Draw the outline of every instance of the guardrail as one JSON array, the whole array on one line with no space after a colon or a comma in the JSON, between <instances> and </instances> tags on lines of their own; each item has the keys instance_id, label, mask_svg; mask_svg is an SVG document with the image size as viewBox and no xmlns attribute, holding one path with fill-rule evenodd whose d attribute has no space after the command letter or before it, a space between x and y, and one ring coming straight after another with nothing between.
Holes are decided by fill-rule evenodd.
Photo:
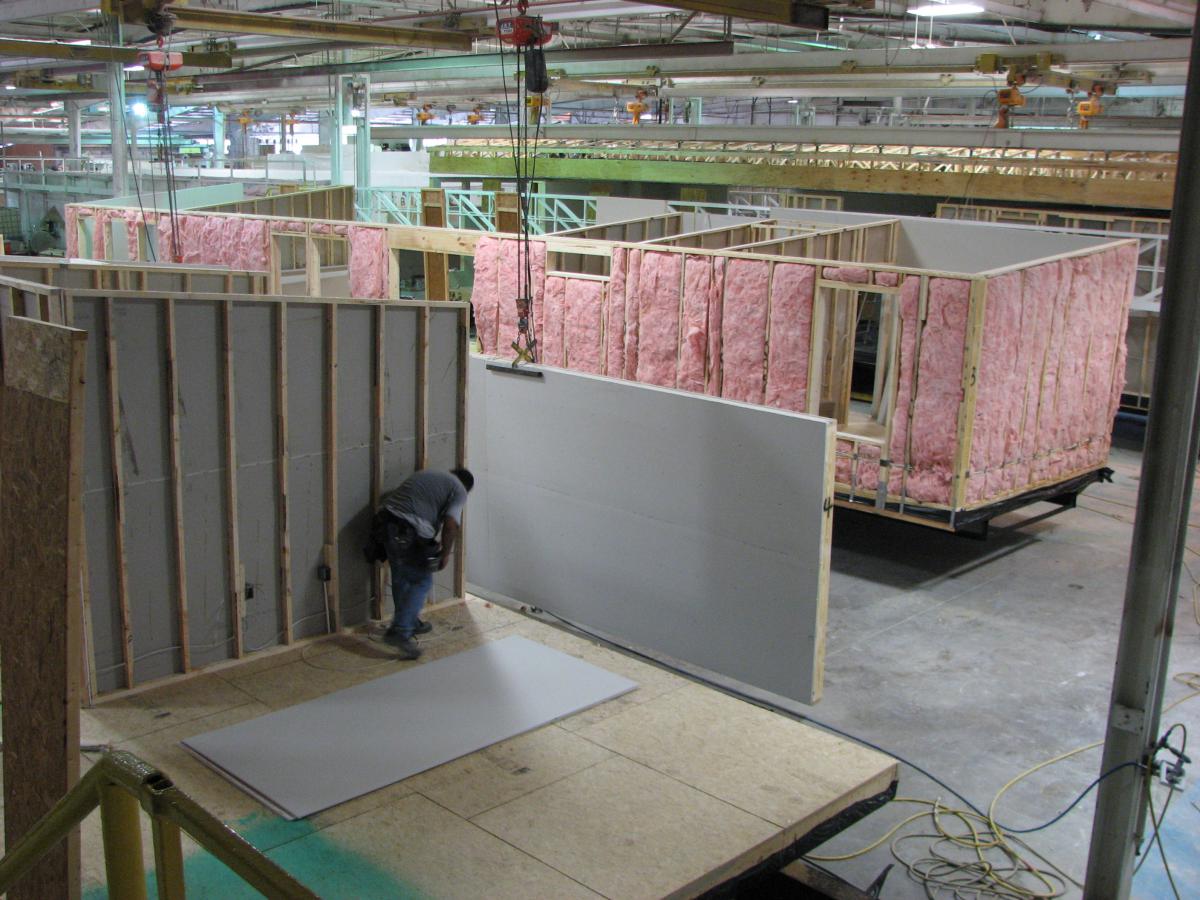
<instances>
[{"instance_id":1,"label":"guardrail","mask_svg":"<svg viewBox=\"0 0 1200 900\"><path fill-rule=\"evenodd\" d=\"M317 900L318 896L175 786L167 776L129 752L117 751L106 754L37 824L0 859L0 896L6 892L99 805L109 896L132 900L144 900L147 895L139 817L139 805L151 818L157 889L160 900L185 897L182 839L183 831L255 889L269 897L291 900Z\"/></svg>"}]
</instances>

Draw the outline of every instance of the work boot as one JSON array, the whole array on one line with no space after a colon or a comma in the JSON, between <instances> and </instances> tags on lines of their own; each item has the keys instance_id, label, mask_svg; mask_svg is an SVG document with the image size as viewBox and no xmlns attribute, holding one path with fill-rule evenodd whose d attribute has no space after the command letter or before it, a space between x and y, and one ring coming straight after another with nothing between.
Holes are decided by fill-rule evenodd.
<instances>
[{"instance_id":1,"label":"work boot","mask_svg":"<svg viewBox=\"0 0 1200 900\"><path fill-rule=\"evenodd\" d=\"M431 623L418 619L414 629L414 635L422 635L430 633L434 628Z\"/></svg>"},{"instance_id":2,"label":"work boot","mask_svg":"<svg viewBox=\"0 0 1200 900\"><path fill-rule=\"evenodd\" d=\"M399 650L398 658L402 660L414 660L420 657L422 652L416 642L411 636L406 637L389 630L383 635L383 641Z\"/></svg>"}]
</instances>

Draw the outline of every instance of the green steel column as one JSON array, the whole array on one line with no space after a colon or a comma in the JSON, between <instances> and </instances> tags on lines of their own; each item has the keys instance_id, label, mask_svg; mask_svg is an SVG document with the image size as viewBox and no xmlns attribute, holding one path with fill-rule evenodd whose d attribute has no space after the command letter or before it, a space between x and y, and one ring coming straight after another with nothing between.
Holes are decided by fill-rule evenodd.
<instances>
[{"instance_id":1,"label":"green steel column","mask_svg":"<svg viewBox=\"0 0 1200 900\"><path fill-rule=\"evenodd\" d=\"M342 172L342 165L343 127L346 117L345 88L346 77L340 76L335 79L333 119L334 124L332 142L330 149L330 182L335 185L343 183Z\"/></svg>"},{"instance_id":2,"label":"green steel column","mask_svg":"<svg viewBox=\"0 0 1200 900\"><path fill-rule=\"evenodd\" d=\"M361 103L360 114L356 121L355 150L355 190L363 191L371 187L370 161L371 157L370 124L370 77L365 75L358 80L361 86Z\"/></svg>"},{"instance_id":3,"label":"green steel column","mask_svg":"<svg viewBox=\"0 0 1200 900\"><path fill-rule=\"evenodd\" d=\"M113 197L124 196L127 192L128 148L126 122L126 102L124 86L124 72L122 63L110 63L106 65L111 139L111 154L113 170L112 187Z\"/></svg>"},{"instance_id":4,"label":"green steel column","mask_svg":"<svg viewBox=\"0 0 1200 900\"><path fill-rule=\"evenodd\" d=\"M75 100L67 100L64 105L67 116L67 121L69 141L69 149L68 156L76 159L82 157L81 128L81 116L82 102Z\"/></svg>"},{"instance_id":5,"label":"green steel column","mask_svg":"<svg viewBox=\"0 0 1200 900\"><path fill-rule=\"evenodd\" d=\"M213 160L214 166L221 166L225 159L225 137L226 116L225 112L215 105L212 110L213 132Z\"/></svg>"}]
</instances>

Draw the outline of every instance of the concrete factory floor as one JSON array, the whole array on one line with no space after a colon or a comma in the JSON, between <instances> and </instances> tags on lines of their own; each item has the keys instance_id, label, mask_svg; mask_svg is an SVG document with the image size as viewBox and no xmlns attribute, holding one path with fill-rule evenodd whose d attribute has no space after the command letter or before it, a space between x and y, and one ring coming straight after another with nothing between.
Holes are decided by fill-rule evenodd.
<instances>
[{"instance_id":1,"label":"concrete factory floor","mask_svg":"<svg viewBox=\"0 0 1200 900\"><path fill-rule=\"evenodd\" d=\"M811 716L921 765L983 809L1006 782L1036 763L1103 738L1121 616L1141 458L1134 439L1125 439L1113 451L1114 484L1092 485L1080 498L1078 508L1028 525L1022 522L1053 507L1040 504L994 521L990 540L981 542L839 511L834 532L825 695ZM1100 750L1094 749L1040 771L1007 792L997 809L997 821L1014 829L1038 825L1056 816L1099 774ZM1177 794L1164 826L1164 841L1181 896L1200 896L1200 805L1200 766L1191 766L1184 795ZM1079 881L1086 867L1095 791L1072 812L1049 829L1025 836L1030 845ZM1170 673L1200 672L1200 632L1193 606L1193 581L1185 572L1176 619ZM856 852L920 807L894 802L815 851L826 856ZM855 860L823 864L863 889L894 860L888 843ZM944 788L902 765L898 796L928 799L962 807ZM1157 849L1136 878L1134 895L1148 899L1172 896ZM886 880L883 898L925 898L925 891L897 865ZM1199 697L1165 713L1162 726L1184 722L1193 734L1200 734ZM932 840L913 839L897 848L907 858L927 856ZM1167 704L1191 691L1175 681L1168 687ZM1200 576L1200 554L1190 553L1189 565ZM1200 524L1200 500L1193 499L1192 520ZM905 830L931 832L928 819ZM1161 811L1167 788L1155 792L1156 808ZM1193 837L1180 841L1166 841L1166 831ZM1066 897L1079 896L1078 888L1068 885ZM1200 529L1190 545L1200 552Z\"/></svg>"}]
</instances>

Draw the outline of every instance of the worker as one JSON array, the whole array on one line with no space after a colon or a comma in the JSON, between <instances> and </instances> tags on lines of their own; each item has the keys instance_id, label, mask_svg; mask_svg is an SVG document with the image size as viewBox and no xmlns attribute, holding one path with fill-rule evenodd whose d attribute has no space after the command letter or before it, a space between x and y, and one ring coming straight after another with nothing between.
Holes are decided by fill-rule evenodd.
<instances>
[{"instance_id":1,"label":"worker","mask_svg":"<svg viewBox=\"0 0 1200 900\"><path fill-rule=\"evenodd\" d=\"M431 632L432 625L418 618L432 585L433 572L445 569L460 535L463 509L475 478L465 467L448 471L427 469L416 472L383 498L372 525L372 545L367 549L368 556L377 561L387 560L391 568L394 609L393 621L382 638L385 642L397 648L401 659L412 660L422 655L414 636Z\"/></svg>"}]
</instances>

